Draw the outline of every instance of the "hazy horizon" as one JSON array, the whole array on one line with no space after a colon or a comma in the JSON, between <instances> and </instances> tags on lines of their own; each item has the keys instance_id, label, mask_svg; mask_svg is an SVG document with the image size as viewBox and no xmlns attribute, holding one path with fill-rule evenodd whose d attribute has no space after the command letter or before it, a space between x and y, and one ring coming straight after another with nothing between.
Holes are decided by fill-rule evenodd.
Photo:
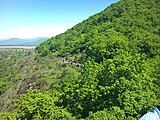
<instances>
[{"instance_id":1,"label":"hazy horizon","mask_svg":"<svg viewBox=\"0 0 160 120\"><path fill-rule=\"evenodd\" d=\"M89 0L88 1L82 0L77 1L71 0L66 1L64 0L60 0L56 1L50 0L41 1L37 0L0 0L0 39L18 38L23 39L33 38L40 37L52 37L56 35L64 32L78 23L83 21L83 20L88 18L90 16L103 10L108 6L113 3L117 2L119 0L100 0L102 1L97 0L93 1Z\"/></svg>"},{"instance_id":2,"label":"hazy horizon","mask_svg":"<svg viewBox=\"0 0 160 120\"><path fill-rule=\"evenodd\" d=\"M49 38L51 37L40 36L38 37L34 37L26 38L14 37L4 39L0 39L0 41L12 39L23 39L27 40L40 38Z\"/></svg>"}]
</instances>

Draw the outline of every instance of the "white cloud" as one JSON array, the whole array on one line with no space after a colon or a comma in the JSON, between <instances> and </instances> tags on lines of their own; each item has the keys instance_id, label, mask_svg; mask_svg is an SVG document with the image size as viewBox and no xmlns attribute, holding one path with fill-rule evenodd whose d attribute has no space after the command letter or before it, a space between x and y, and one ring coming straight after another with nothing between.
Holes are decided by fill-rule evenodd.
<instances>
[{"instance_id":1,"label":"white cloud","mask_svg":"<svg viewBox=\"0 0 160 120\"><path fill-rule=\"evenodd\" d=\"M14 37L19 38L28 38L43 37L51 37L59 34L64 32L68 29L72 27L74 25L62 25L64 26L60 25L62 26L56 25L52 25L54 26L32 26L22 27L14 28L7 30L0 30L0 39L16 38Z\"/></svg>"}]
</instances>

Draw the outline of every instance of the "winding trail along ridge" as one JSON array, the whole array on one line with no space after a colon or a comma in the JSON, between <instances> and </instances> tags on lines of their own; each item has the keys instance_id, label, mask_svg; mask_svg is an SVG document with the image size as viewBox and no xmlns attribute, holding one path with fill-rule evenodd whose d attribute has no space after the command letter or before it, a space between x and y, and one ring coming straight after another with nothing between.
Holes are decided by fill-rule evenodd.
<instances>
[{"instance_id":1,"label":"winding trail along ridge","mask_svg":"<svg viewBox=\"0 0 160 120\"><path fill-rule=\"evenodd\" d=\"M84 65L79 63L79 62L72 61L65 57L59 57L59 59L65 63L70 65L74 65L78 67L82 67Z\"/></svg>"}]
</instances>

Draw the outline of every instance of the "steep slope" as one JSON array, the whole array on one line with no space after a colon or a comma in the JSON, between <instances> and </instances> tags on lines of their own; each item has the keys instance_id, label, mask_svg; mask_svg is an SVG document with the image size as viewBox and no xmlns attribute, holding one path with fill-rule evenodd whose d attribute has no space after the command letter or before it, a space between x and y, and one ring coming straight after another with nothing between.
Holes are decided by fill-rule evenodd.
<instances>
[{"instance_id":1,"label":"steep slope","mask_svg":"<svg viewBox=\"0 0 160 120\"><path fill-rule=\"evenodd\" d=\"M30 49L0 49L0 112L3 111L10 111L14 109L15 108L11 102L16 99L20 97L21 95L25 93L30 89L38 89L42 91L47 91L45 90L50 89L53 87L55 88L59 86L59 82L62 82L67 76L72 75L73 78L77 75L79 74L79 68L67 64L63 62L59 58L51 57L40 58L38 59L36 58L34 50Z\"/></svg>"},{"instance_id":2,"label":"steep slope","mask_svg":"<svg viewBox=\"0 0 160 120\"><path fill-rule=\"evenodd\" d=\"M2 111L0 114L1 119L6 115L5 119L19 119L42 119L53 120L54 118L61 119L65 118L66 114L69 118L71 113L77 119L96 120L100 119L117 120L137 120L151 108L156 105L160 104L160 51L160 0L122 0L119 2L112 5L101 12L78 24L66 32L48 40L37 47L36 50L37 54L30 59L29 55L22 59L17 59L17 64L8 56L1 54L2 58L0 71L3 76L1 78L1 104ZM5 109L10 110L7 106L11 104L12 97L17 99L17 97L13 95L25 94L26 90L36 88L41 90L44 87L39 84L39 82L46 83L47 91L43 92L31 90L19 99L15 109L5 113ZM13 82L21 80L21 84L17 84L16 90L12 83L8 87L8 81ZM77 63L82 62L81 67L76 68L74 63ZM9 70L15 73L11 77ZM67 110L66 113L62 111Z\"/></svg>"},{"instance_id":3,"label":"steep slope","mask_svg":"<svg viewBox=\"0 0 160 120\"><path fill-rule=\"evenodd\" d=\"M65 108L75 116L78 118L84 118L89 117L88 119L92 120L97 119L97 115L101 119L108 119L108 118L117 120L122 119L139 119L147 110L160 103L160 98L159 94L160 88L160 67L159 69L160 61L160 0L120 0L118 3L114 4L97 14L78 24L64 33L52 38L41 44L36 49L39 56L51 56L49 55L65 57L73 61L78 61L83 64L81 75L82 79L69 79L70 83L66 82L62 83L60 99L58 105ZM109 117L113 115L113 119Z\"/></svg>"},{"instance_id":4,"label":"steep slope","mask_svg":"<svg viewBox=\"0 0 160 120\"><path fill-rule=\"evenodd\" d=\"M122 49L134 53L139 53L148 55L149 57L153 57L160 54L160 0L122 0L117 3L112 5L101 12L95 15L90 17L82 22L78 24L64 33L56 36L38 46L37 49L38 53L42 56L52 53L58 56L65 56L71 59L77 60L83 62L90 57L95 59L97 62L101 62L104 59L112 58L117 49Z\"/></svg>"}]
</instances>

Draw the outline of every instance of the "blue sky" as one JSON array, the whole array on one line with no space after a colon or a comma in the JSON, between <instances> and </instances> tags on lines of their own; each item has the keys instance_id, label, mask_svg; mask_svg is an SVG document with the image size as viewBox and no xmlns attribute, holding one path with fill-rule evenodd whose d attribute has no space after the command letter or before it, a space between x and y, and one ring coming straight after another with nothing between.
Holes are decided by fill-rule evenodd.
<instances>
[{"instance_id":1,"label":"blue sky","mask_svg":"<svg viewBox=\"0 0 160 120\"><path fill-rule=\"evenodd\" d=\"M72 27L90 16L103 10L108 6L113 3L117 2L119 0L0 0L0 39L4 39L16 37L23 38L45 37L49 37L54 36L67 30L67 29Z\"/></svg>"}]
</instances>

